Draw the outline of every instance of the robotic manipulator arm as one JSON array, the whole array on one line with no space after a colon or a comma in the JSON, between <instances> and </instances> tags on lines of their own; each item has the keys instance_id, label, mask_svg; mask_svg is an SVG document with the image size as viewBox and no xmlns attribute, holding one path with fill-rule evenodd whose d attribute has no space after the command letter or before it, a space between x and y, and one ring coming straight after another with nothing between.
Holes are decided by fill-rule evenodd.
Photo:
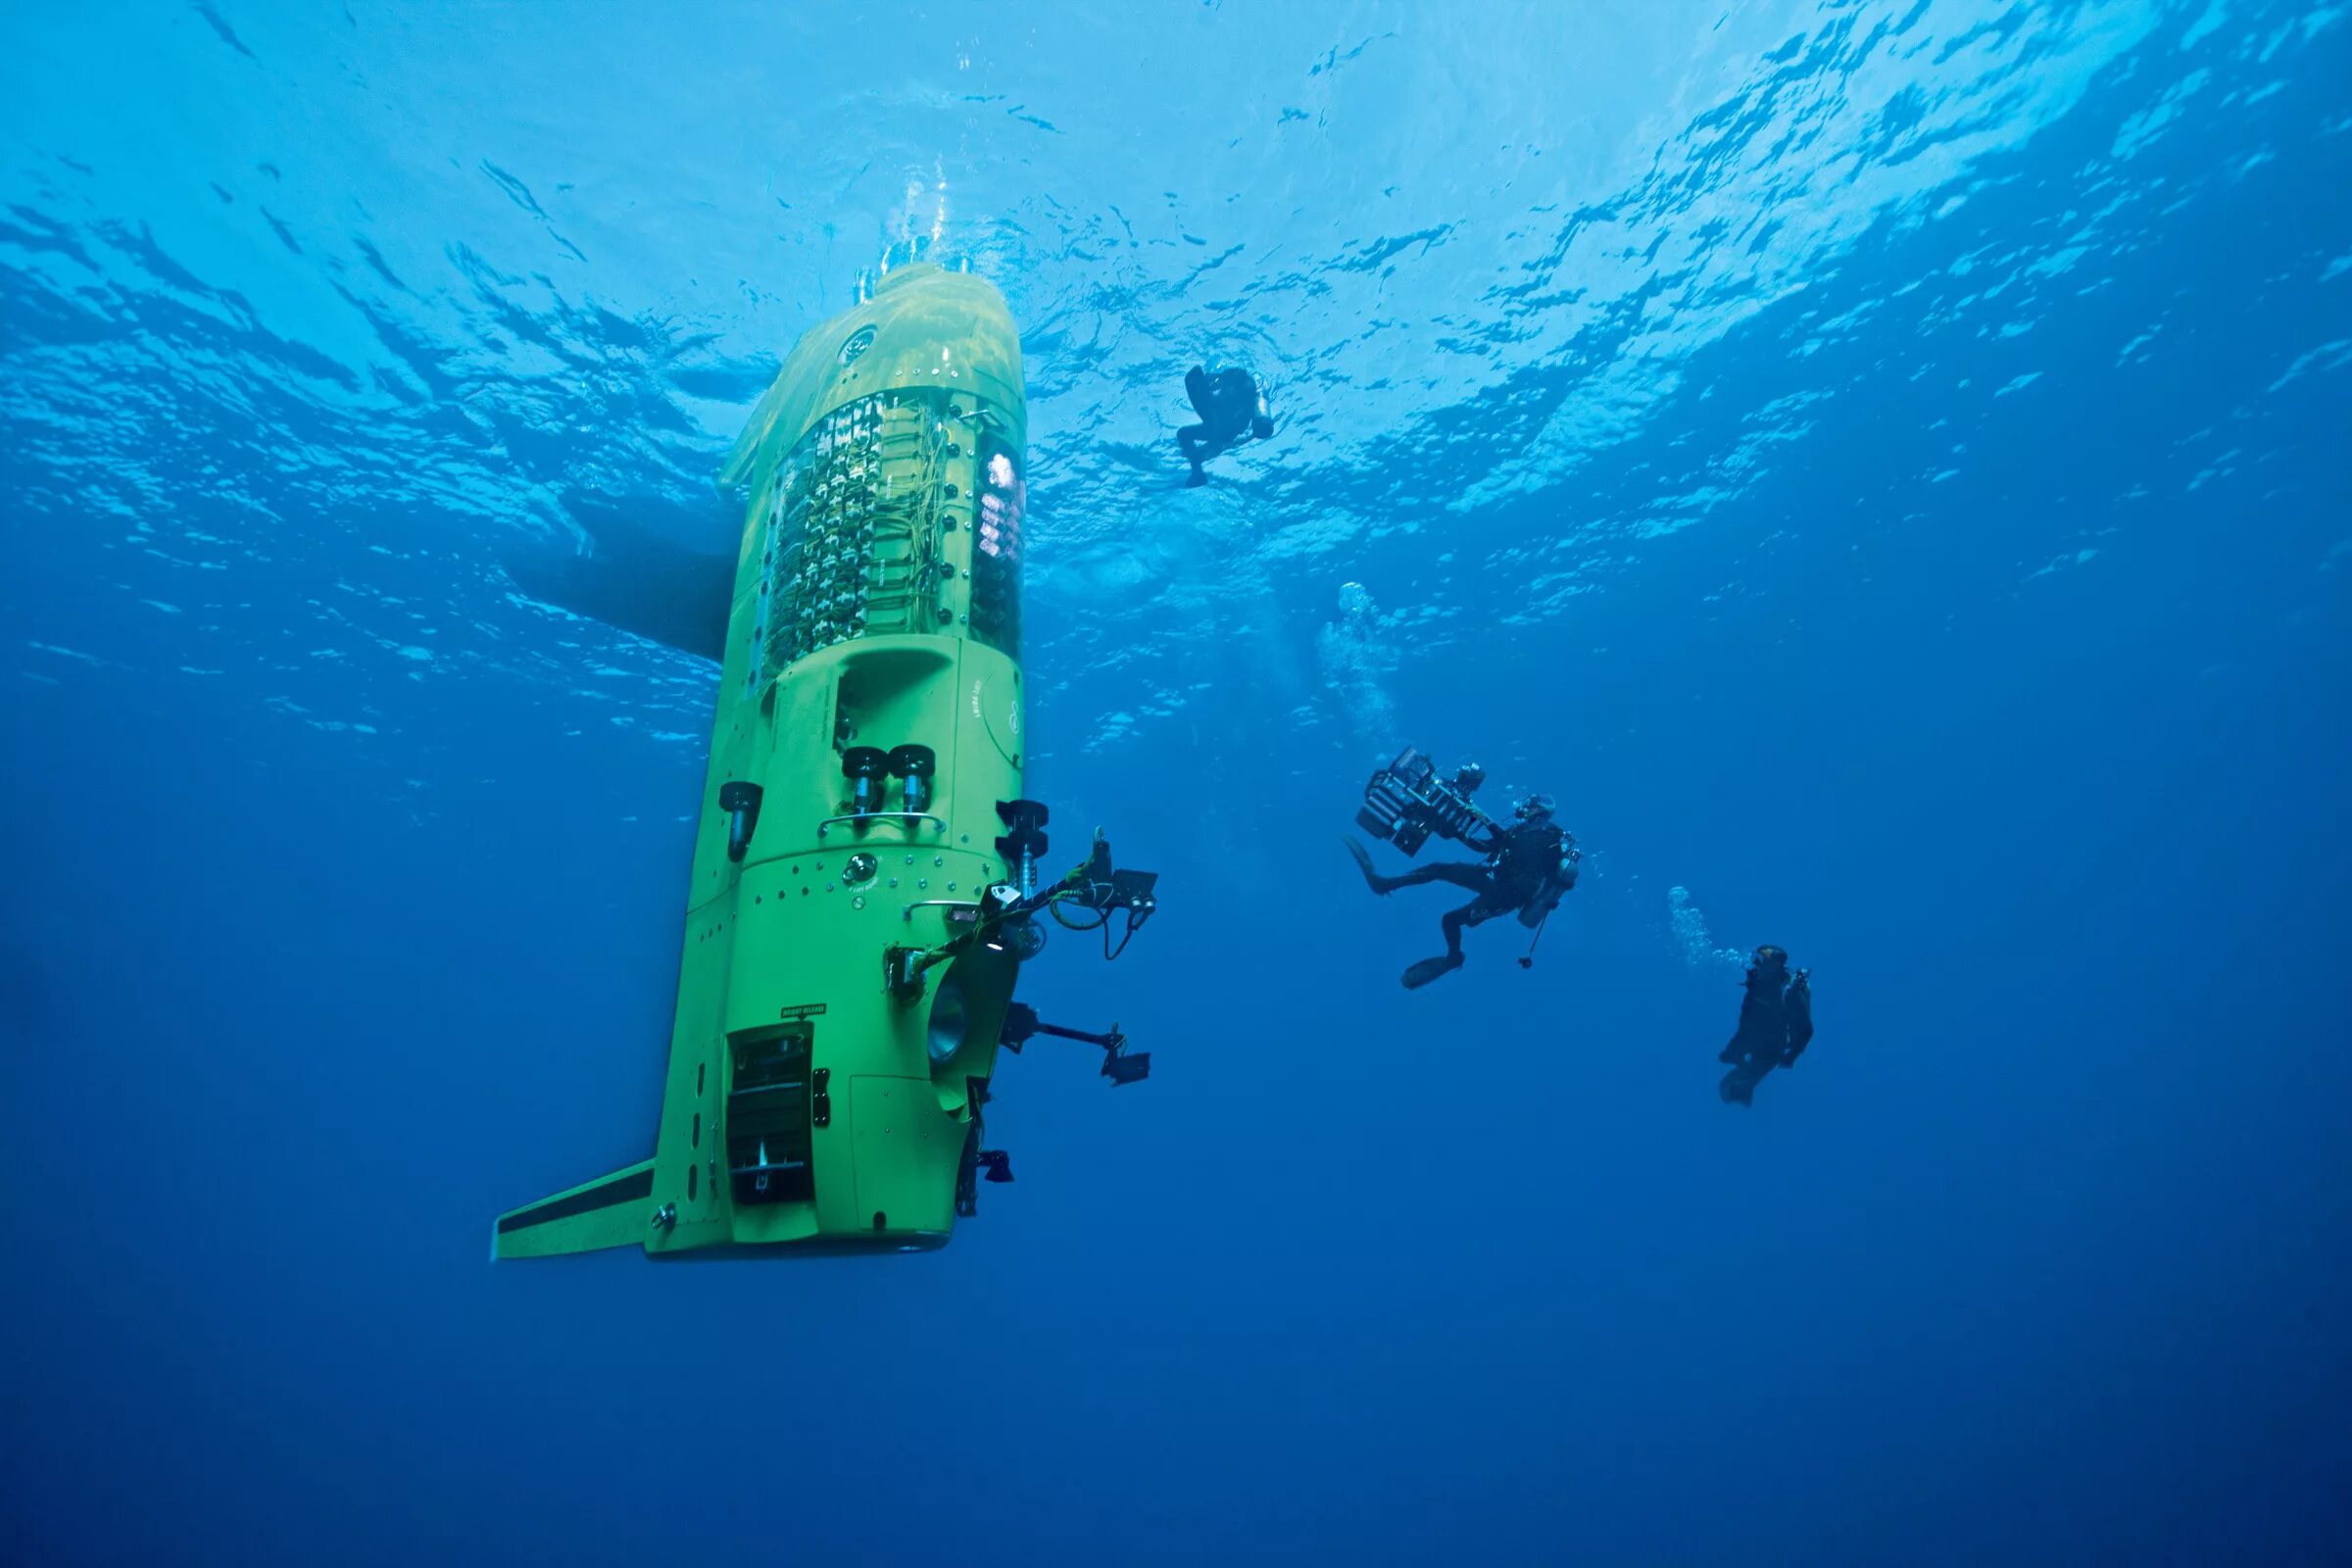
<instances>
[{"instance_id":1,"label":"robotic manipulator arm","mask_svg":"<svg viewBox=\"0 0 2352 1568\"><path fill-rule=\"evenodd\" d=\"M893 995L906 1002L921 997L925 972L977 945L1004 949L1024 962L1043 950L1047 934L1035 917L1044 912L1070 930L1103 932L1104 958L1116 958L1156 909L1156 872L1113 868L1108 842L1098 828L1087 859L1059 880L1041 885L1035 866L1048 848L1046 807L1030 800L998 803L1008 831L995 843L1013 878L989 887L950 924L962 929L935 947L897 945L885 950L887 984ZM1111 915L1124 916L1115 945L1112 940Z\"/></svg>"},{"instance_id":2,"label":"robotic manipulator arm","mask_svg":"<svg viewBox=\"0 0 2352 1568\"><path fill-rule=\"evenodd\" d=\"M1484 769L1472 762L1461 767L1448 779L1440 779L1435 762L1415 748L1408 747L1391 763L1375 772L1365 787L1364 804L1355 816L1358 826L1368 833L1391 842L1407 857L1415 855L1432 835L1461 843L1481 855L1493 855L1503 841L1505 831L1468 799L1485 779Z\"/></svg>"}]
</instances>

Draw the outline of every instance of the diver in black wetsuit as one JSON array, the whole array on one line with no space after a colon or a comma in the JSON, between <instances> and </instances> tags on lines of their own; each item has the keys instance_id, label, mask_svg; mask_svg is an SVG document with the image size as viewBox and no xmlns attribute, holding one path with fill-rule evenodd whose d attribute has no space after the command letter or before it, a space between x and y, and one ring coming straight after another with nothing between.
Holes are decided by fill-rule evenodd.
<instances>
[{"instance_id":1,"label":"diver in black wetsuit","mask_svg":"<svg viewBox=\"0 0 2352 1568\"><path fill-rule=\"evenodd\" d=\"M1194 487L1206 483L1202 463L1247 439L1267 439L1275 429L1266 398L1249 371L1229 366L1212 374L1198 365L1186 373L1185 383L1190 401L1202 422L1179 429L1176 439L1191 467L1185 486Z\"/></svg>"},{"instance_id":2,"label":"diver in black wetsuit","mask_svg":"<svg viewBox=\"0 0 2352 1568\"><path fill-rule=\"evenodd\" d=\"M1767 945L1756 950L1745 979L1745 992L1735 1036L1718 1057L1732 1068L1719 1083L1719 1094L1726 1102L1751 1104L1755 1087L1772 1068L1792 1066L1806 1049L1814 1031L1810 1011L1809 970L1789 973L1786 951Z\"/></svg>"},{"instance_id":3,"label":"diver in black wetsuit","mask_svg":"<svg viewBox=\"0 0 2352 1568\"><path fill-rule=\"evenodd\" d=\"M1530 928L1539 927L1562 896L1576 885L1578 853L1571 837L1553 821L1553 801L1539 793L1519 803L1510 828L1488 822L1494 833L1471 847L1490 851L1484 862L1434 862L1392 876L1376 872L1369 852L1351 837L1344 840L1373 892L1385 896L1401 888L1441 882L1476 893L1473 902L1443 916L1441 921L1447 948L1446 955L1420 960L1403 972L1402 984L1418 989L1465 962L1461 931L1514 911Z\"/></svg>"}]
</instances>

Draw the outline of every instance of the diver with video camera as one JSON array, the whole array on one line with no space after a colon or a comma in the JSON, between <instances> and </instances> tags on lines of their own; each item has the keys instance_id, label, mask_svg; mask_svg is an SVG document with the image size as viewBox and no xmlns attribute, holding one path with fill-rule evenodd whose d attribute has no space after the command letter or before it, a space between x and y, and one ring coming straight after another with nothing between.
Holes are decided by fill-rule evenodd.
<instances>
[{"instance_id":1,"label":"diver with video camera","mask_svg":"<svg viewBox=\"0 0 2352 1568\"><path fill-rule=\"evenodd\" d=\"M1403 971L1402 984L1409 989L1425 985L1465 962L1461 931L1511 912L1539 935L1550 911L1577 880L1579 854L1574 839L1553 821L1554 806L1548 795L1533 794L1518 802L1509 826L1494 821L1469 800L1486 776L1477 763L1466 764L1447 779L1440 779L1435 763L1417 749L1407 748L1395 761L1373 774L1356 819L1361 828L1412 857L1433 835L1460 843L1484 857L1480 861L1436 862L1391 876L1376 871L1368 849L1351 837L1343 839L1374 894L1385 896L1401 888L1441 882L1475 893L1473 902L1442 917L1446 954L1418 961ZM1533 942L1521 961L1523 968L1532 964Z\"/></svg>"}]
</instances>

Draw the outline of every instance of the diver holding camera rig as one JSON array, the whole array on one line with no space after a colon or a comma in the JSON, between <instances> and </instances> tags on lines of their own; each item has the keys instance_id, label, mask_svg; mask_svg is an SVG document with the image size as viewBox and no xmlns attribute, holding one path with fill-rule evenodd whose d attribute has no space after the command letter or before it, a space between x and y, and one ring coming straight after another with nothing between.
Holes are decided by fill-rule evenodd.
<instances>
[{"instance_id":1,"label":"diver holding camera rig","mask_svg":"<svg viewBox=\"0 0 2352 1568\"><path fill-rule=\"evenodd\" d=\"M1485 857L1478 862L1436 862L1390 877L1375 870L1369 851L1352 837L1343 839L1374 894L1385 896L1400 888L1442 882L1476 893L1473 902L1442 917L1447 953L1413 963L1401 976L1406 989L1422 987L1465 962L1461 931L1510 912L1539 936L1550 911L1577 880L1579 855L1574 839L1554 822L1552 799L1539 792L1518 802L1509 827L1495 821L1468 800L1486 776L1476 763L1464 765L1448 781L1438 778L1435 763L1416 749L1408 748L1367 783L1357 825L1412 857L1432 834L1460 843ZM1533 941L1521 966L1532 966Z\"/></svg>"}]
</instances>

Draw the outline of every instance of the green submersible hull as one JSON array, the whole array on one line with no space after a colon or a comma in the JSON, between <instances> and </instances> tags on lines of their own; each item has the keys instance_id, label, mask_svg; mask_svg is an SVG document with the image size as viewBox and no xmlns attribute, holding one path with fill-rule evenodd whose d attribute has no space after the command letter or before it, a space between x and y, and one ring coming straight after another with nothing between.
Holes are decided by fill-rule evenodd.
<instances>
[{"instance_id":1,"label":"green submersible hull","mask_svg":"<svg viewBox=\"0 0 2352 1568\"><path fill-rule=\"evenodd\" d=\"M1001 295L984 280L920 264L887 275L872 299L806 334L755 413L721 475L752 497L735 568L659 1130L652 1157L499 1217L492 1255L512 1259L641 1244L654 1256L738 1251L908 1250L944 1245L978 1174L1008 1180L1004 1156L982 1148L982 1109L999 1052L1041 1028L1011 998L1019 966L1044 940L1033 914L1137 921L1151 911L1150 877L1111 872L1100 841L1092 867L1041 891L1034 873L1046 809L1022 799L1021 543L1024 507L1025 409L1018 336ZM1143 1075L1116 1033L1099 1038L1114 1085Z\"/></svg>"}]
</instances>

